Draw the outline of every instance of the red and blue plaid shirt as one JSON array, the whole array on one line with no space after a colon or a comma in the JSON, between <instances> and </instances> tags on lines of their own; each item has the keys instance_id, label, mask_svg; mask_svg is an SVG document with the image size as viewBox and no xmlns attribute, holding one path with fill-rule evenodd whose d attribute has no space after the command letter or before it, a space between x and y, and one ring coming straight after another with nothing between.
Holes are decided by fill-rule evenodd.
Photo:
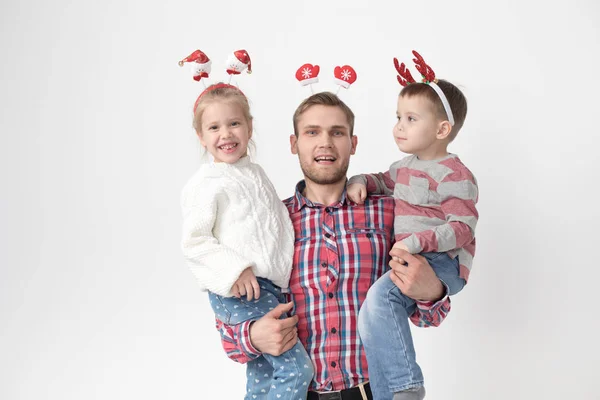
<instances>
[{"instance_id":1,"label":"red and blue plaid shirt","mask_svg":"<svg viewBox=\"0 0 600 400\"><path fill-rule=\"evenodd\" d=\"M295 229L295 248L290 288L299 320L298 335L314 364L316 374L309 390L324 391L347 389L368 380L367 361L358 333L357 322L359 310L370 286L389 269L389 251L393 242L394 198L385 196L369 196L363 205L359 205L347 200L345 190L339 203L326 206L312 202L302 195L305 185L303 180L297 186L295 196L285 200ZM217 328L221 333L223 346L230 358L244 364L262 354L251 345L249 338L249 321L235 326L228 326L217 320ZM417 309L410 319L415 325L423 327L440 325L450 309L450 298L446 296L437 302L417 302Z\"/></svg>"}]
</instances>

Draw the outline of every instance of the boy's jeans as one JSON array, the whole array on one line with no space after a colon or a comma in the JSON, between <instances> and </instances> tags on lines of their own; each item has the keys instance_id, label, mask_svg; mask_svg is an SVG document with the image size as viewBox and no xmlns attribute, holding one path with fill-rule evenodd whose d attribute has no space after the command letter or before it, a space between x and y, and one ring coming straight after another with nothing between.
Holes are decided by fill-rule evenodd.
<instances>
[{"instance_id":1,"label":"boy's jeans","mask_svg":"<svg viewBox=\"0 0 600 400\"><path fill-rule=\"evenodd\" d=\"M389 400L393 398L393 393L415 387L423 386L423 376L420 368L417 363L408 318L416 309L415 301L401 293L400 289L392 282L389 275L393 271L389 271L377 280L368 291L367 296L360 309L358 326L360 336L366 352L371 389L375 400ZM421 254L426 258L440 280L448 287L449 295L453 295L459 292L465 285L465 281L459 277L459 264L458 257L452 259L445 253L430 252Z\"/></svg>"},{"instance_id":2,"label":"boy's jeans","mask_svg":"<svg viewBox=\"0 0 600 400\"><path fill-rule=\"evenodd\" d=\"M249 400L286 399L306 399L309 386L314 374L313 365L305 349L298 340L293 348L279 356L265 354L247 363L247 392L245 398ZM279 304L287 301L280 288L267 279L257 278L260 288L260 298L248 301L246 295L240 298L232 297L223 297L209 292L209 298L213 309L218 319L228 325L235 325L248 320L257 320Z\"/></svg>"}]
</instances>

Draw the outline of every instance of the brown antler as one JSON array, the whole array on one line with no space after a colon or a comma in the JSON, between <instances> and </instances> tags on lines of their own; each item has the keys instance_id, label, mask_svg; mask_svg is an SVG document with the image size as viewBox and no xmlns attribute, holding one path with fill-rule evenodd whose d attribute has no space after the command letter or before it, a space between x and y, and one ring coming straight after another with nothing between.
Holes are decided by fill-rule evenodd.
<instances>
[{"instance_id":1,"label":"brown antler","mask_svg":"<svg viewBox=\"0 0 600 400\"><path fill-rule=\"evenodd\" d=\"M417 58L413 59L416 68L423 78L423 82L427 83L428 82L435 82L435 73L430 66L426 64L422 56L417 52L413 50L413 54Z\"/></svg>"},{"instance_id":2,"label":"brown antler","mask_svg":"<svg viewBox=\"0 0 600 400\"><path fill-rule=\"evenodd\" d=\"M399 75L397 77L398 81L402 86L406 86L411 83L415 83L415 81L410 72L406 67L404 63L400 64L399 63L397 59L398 58L394 58L394 65Z\"/></svg>"}]
</instances>

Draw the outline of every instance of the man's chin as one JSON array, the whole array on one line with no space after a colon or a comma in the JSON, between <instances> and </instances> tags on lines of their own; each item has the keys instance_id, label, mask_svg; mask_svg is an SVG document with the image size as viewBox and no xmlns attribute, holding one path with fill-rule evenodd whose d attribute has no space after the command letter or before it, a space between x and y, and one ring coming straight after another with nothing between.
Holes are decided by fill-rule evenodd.
<instances>
[{"instance_id":1,"label":"man's chin","mask_svg":"<svg viewBox=\"0 0 600 400\"><path fill-rule=\"evenodd\" d=\"M303 170L304 178L320 185L327 185L336 184L340 182L346 180L346 174L347 170L341 171L340 170L333 172L327 173L312 171Z\"/></svg>"}]
</instances>

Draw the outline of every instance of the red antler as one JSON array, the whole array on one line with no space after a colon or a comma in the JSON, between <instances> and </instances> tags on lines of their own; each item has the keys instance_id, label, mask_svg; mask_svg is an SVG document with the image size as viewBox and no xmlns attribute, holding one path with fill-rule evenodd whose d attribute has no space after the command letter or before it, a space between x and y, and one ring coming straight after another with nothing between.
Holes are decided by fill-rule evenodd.
<instances>
[{"instance_id":1,"label":"red antler","mask_svg":"<svg viewBox=\"0 0 600 400\"><path fill-rule=\"evenodd\" d=\"M398 58L394 58L394 65L399 75L397 77L398 81L402 86L406 86L411 83L415 83L415 81L411 74L409 70L407 70L405 65L404 63L400 64L399 63L397 59Z\"/></svg>"},{"instance_id":2,"label":"red antler","mask_svg":"<svg viewBox=\"0 0 600 400\"><path fill-rule=\"evenodd\" d=\"M428 82L435 82L435 72L431 68L431 67L426 64L423 58L420 54L413 50L413 54L417 58L413 59L416 68L423 78L423 82L427 83Z\"/></svg>"}]
</instances>

